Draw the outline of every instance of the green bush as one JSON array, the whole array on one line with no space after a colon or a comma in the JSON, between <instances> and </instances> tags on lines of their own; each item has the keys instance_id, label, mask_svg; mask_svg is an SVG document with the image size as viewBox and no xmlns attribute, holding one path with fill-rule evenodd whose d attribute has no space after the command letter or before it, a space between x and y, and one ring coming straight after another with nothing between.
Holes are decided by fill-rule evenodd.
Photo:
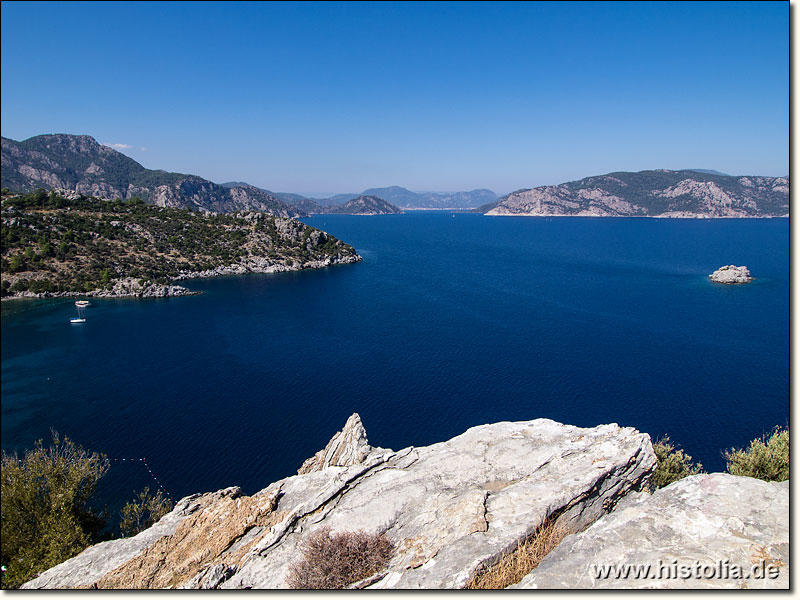
<instances>
[{"instance_id":1,"label":"green bush","mask_svg":"<svg viewBox=\"0 0 800 600\"><path fill-rule=\"evenodd\" d=\"M786 481L789 477L789 430L776 427L770 435L765 435L752 441L747 449L737 449L733 448L725 452L725 457L727 461L727 471L734 475L752 477L768 481Z\"/></svg>"},{"instance_id":2,"label":"green bush","mask_svg":"<svg viewBox=\"0 0 800 600\"><path fill-rule=\"evenodd\" d=\"M692 457L674 445L668 436L664 436L653 445L658 462L657 467L650 480L651 487L661 488L686 477L702 473L702 463L692 464Z\"/></svg>"},{"instance_id":3,"label":"green bush","mask_svg":"<svg viewBox=\"0 0 800 600\"><path fill-rule=\"evenodd\" d=\"M88 505L99 480L108 470L110 464L104 455L87 452L67 438L59 439L58 434L53 432L52 446L44 448L40 439L33 450L27 450L21 460L16 454L2 453L0 480L1 522L0 552L2 564L6 569L2 579L2 588L14 588L47 569L75 555L99 539L99 535L105 524L105 518Z\"/></svg>"},{"instance_id":4,"label":"green bush","mask_svg":"<svg viewBox=\"0 0 800 600\"><path fill-rule=\"evenodd\" d=\"M160 489L153 497L147 487L134 500L127 503L121 510L122 518L120 525L120 530L123 537L129 537L137 534L151 526L166 514L172 510L173 506L172 501L164 497Z\"/></svg>"}]
</instances>

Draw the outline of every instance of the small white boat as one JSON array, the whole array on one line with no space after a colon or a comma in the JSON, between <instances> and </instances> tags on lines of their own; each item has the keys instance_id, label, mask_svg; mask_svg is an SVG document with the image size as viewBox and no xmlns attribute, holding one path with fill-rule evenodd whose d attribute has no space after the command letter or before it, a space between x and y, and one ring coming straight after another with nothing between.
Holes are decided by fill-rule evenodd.
<instances>
[{"instance_id":1,"label":"small white boat","mask_svg":"<svg viewBox=\"0 0 800 600\"><path fill-rule=\"evenodd\" d=\"M83 314L83 309L88 306L89 302L84 300L85 301L76 301L75 304L77 308L78 316L70 319L70 323L85 323L86 320Z\"/></svg>"}]
</instances>

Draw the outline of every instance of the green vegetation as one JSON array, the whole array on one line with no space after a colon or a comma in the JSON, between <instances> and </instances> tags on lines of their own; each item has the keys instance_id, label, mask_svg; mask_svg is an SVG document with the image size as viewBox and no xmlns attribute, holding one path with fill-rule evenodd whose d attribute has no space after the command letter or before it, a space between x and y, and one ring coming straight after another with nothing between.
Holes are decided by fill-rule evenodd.
<instances>
[{"instance_id":1,"label":"green vegetation","mask_svg":"<svg viewBox=\"0 0 800 600\"><path fill-rule=\"evenodd\" d=\"M733 448L725 452L725 457L727 461L727 470L730 474L757 478L767 481L786 481L789 477L789 465L790 459L789 430L776 427L769 436L765 435L752 441L747 449L737 449Z\"/></svg>"},{"instance_id":2,"label":"green vegetation","mask_svg":"<svg viewBox=\"0 0 800 600\"><path fill-rule=\"evenodd\" d=\"M2 588L15 588L46 570L76 555L88 546L108 538L109 515L106 510L99 511L91 505L99 480L108 472L110 463L104 455L86 451L66 437L62 439L53 431L51 445L45 448L40 441L20 458L15 454L2 453L1 471L0 518L2 525L0 551L3 568ZM122 509L122 535L132 535L149 526L172 509L172 502L162 497L160 490L154 497L146 489Z\"/></svg>"},{"instance_id":3,"label":"green vegetation","mask_svg":"<svg viewBox=\"0 0 800 600\"><path fill-rule=\"evenodd\" d=\"M724 452L727 463L727 472L733 475L752 477L768 481L783 481L789 479L790 450L788 429L776 427L771 433L751 441L747 449L730 449ZM692 464L692 457L676 447L667 435L654 443L654 448L658 463L657 467L650 480L650 484L653 489L664 487L687 476L704 473L701 463Z\"/></svg>"},{"instance_id":4,"label":"green vegetation","mask_svg":"<svg viewBox=\"0 0 800 600\"><path fill-rule=\"evenodd\" d=\"M170 500L163 496L159 489L154 497L147 487L134 500L127 503L121 510L122 519L120 525L120 530L122 537L131 537L150 527L162 517L172 510L173 504Z\"/></svg>"},{"instance_id":5,"label":"green vegetation","mask_svg":"<svg viewBox=\"0 0 800 600\"><path fill-rule=\"evenodd\" d=\"M99 480L108 470L109 464L105 456L87 452L67 438L61 439L54 432L52 446L45 448L40 441L20 459L16 455L2 454L2 471L1 510L2 532L1 545L2 565L6 567L2 582L4 588L17 587L40 572L70 558L98 539L106 518L88 505Z\"/></svg>"},{"instance_id":6,"label":"green vegetation","mask_svg":"<svg viewBox=\"0 0 800 600\"><path fill-rule=\"evenodd\" d=\"M650 483L654 488L661 488L686 477L702 473L702 463L692 464L692 457L674 445L668 436L665 436L654 443L654 448L658 463L657 467L651 478Z\"/></svg>"},{"instance_id":7,"label":"green vegetation","mask_svg":"<svg viewBox=\"0 0 800 600\"><path fill-rule=\"evenodd\" d=\"M2 296L25 292L52 294L62 292L84 292L110 288L117 278L132 277L147 281L165 281L178 276L180 272L198 272L239 263L249 258L265 258L274 264L298 266L308 261L331 257L356 255L353 248L324 233L310 241L309 237L316 230L297 221L281 219L262 213L232 214L212 214L146 204L139 199L107 201L91 198L69 199L41 189L29 194L2 197Z\"/></svg>"},{"instance_id":8,"label":"green vegetation","mask_svg":"<svg viewBox=\"0 0 800 600\"><path fill-rule=\"evenodd\" d=\"M303 558L290 566L287 581L293 589L343 589L378 572L387 565L394 551L393 543L384 534L368 534L362 531L334 533L327 526L312 534L303 544Z\"/></svg>"}]
</instances>

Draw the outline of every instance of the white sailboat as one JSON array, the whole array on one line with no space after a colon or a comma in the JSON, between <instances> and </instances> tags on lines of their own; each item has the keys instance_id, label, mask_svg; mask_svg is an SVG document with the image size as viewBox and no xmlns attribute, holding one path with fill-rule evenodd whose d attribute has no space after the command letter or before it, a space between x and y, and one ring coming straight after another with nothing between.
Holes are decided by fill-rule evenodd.
<instances>
[{"instance_id":1,"label":"white sailboat","mask_svg":"<svg viewBox=\"0 0 800 600\"><path fill-rule=\"evenodd\" d=\"M78 313L78 317L69 319L71 323L85 323L86 320L83 314L83 308L89 306L89 302L85 300L80 300L75 302L77 309Z\"/></svg>"}]
</instances>

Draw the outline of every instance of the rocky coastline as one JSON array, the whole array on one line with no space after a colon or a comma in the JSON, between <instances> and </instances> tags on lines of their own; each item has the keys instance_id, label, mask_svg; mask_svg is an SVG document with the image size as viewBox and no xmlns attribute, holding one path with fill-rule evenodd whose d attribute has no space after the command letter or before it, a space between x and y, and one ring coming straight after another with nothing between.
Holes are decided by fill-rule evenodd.
<instances>
[{"instance_id":1,"label":"rocky coastline","mask_svg":"<svg viewBox=\"0 0 800 600\"><path fill-rule=\"evenodd\" d=\"M145 282L136 278L121 278L115 280L111 289L99 289L86 292L72 291L34 293L29 291L17 292L3 298L1 300L83 297L106 298L167 298L199 295L203 292L193 291L180 285ZM324 259L307 261L290 265L273 262L265 258L251 257L237 264L218 267L204 271L183 271L172 281L179 281L202 278L210 278L229 275L242 275L250 273L262 273L266 274L304 270L360 262L363 258L359 254L328 257Z\"/></svg>"}]
</instances>

